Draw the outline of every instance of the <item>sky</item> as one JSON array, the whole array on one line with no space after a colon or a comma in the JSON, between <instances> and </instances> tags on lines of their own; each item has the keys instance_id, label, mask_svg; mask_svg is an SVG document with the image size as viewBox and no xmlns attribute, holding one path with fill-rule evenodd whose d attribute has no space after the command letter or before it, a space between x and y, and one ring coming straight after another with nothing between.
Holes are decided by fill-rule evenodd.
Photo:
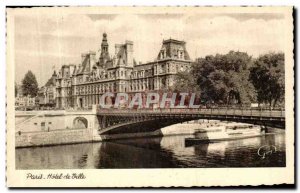
<instances>
[{"instance_id":1,"label":"sky","mask_svg":"<svg viewBox=\"0 0 300 193\"><path fill-rule=\"evenodd\" d=\"M98 59L103 32L107 33L110 55L114 54L114 45L130 40L134 42L134 57L138 63L140 60L142 63L154 60L157 56L163 40L171 38L185 41L187 50L190 56L193 60L198 57L203 57L207 55L225 54L231 50L246 52L254 57L270 52L284 51L284 16L280 14L270 13L261 13L203 14L192 15L184 14L111 14L85 14L59 15L35 14L34 11L31 15L21 16L15 16L15 49L16 81L19 84L27 71L31 70L36 76L39 86L43 86L50 77L54 70L58 71L63 64L74 64L78 65L81 61L81 54L91 51L96 51Z\"/></svg>"}]
</instances>

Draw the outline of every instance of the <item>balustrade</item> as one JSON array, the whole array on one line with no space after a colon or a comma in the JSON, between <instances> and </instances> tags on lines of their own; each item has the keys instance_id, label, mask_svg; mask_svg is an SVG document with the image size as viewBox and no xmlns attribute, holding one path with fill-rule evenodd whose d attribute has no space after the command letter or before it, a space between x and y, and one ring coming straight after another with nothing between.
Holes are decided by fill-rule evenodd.
<instances>
[{"instance_id":1,"label":"balustrade","mask_svg":"<svg viewBox=\"0 0 300 193\"><path fill-rule=\"evenodd\" d=\"M134 114L138 113L147 114L199 114L212 115L233 116L243 116L264 117L284 117L285 113L284 109L276 110L271 110L244 108L232 108L234 109L226 108L201 108L197 109L187 108L172 108L158 109L160 108L154 109L119 109L111 108L101 109L98 105L97 111L100 115L101 113L105 113Z\"/></svg>"}]
</instances>

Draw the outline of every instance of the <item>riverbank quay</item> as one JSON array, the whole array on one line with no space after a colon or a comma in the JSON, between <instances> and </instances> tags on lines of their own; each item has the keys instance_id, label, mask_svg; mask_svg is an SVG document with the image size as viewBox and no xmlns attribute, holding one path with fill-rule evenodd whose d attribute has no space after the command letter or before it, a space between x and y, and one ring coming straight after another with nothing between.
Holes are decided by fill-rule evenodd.
<instances>
[{"instance_id":1,"label":"riverbank quay","mask_svg":"<svg viewBox=\"0 0 300 193\"><path fill-rule=\"evenodd\" d=\"M200 127L207 127L208 124L214 124L213 122L207 123L202 122L193 124L193 122L178 124L167 127L164 129L152 132L136 133L129 133L109 135L102 135L100 136L98 132L99 126L98 120L94 109L89 110L75 111L60 110L58 111L53 110L51 111L16 111L15 116L15 122L16 126L15 131L15 144L16 148L25 147L44 146L69 144L91 142L97 142L105 140L111 140L123 138L134 138L149 137L167 135L192 134L194 130Z\"/></svg>"},{"instance_id":2,"label":"riverbank quay","mask_svg":"<svg viewBox=\"0 0 300 193\"><path fill-rule=\"evenodd\" d=\"M197 120L176 124L151 132L130 133L126 133L103 135L99 135L99 122L95 109L91 109L89 110L73 111L69 110L49 111L16 111L15 120L16 125L15 132L15 147L18 148L26 147L45 146L70 144L92 142L106 141L119 139L138 138L163 136L178 135L189 135L200 129L212 129L221 125L228 124L233 124L214 120ZM244 124L242 123L232 123L235 124Z\"/></svg>"}]
</instances>

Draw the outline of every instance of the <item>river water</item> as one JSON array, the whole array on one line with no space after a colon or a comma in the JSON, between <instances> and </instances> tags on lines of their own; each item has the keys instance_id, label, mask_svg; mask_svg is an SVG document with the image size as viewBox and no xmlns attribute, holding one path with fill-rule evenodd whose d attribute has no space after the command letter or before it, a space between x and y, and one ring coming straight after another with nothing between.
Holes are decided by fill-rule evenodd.
<instances>
[{"instance_id":1,"label":"river water","mask_svg":"<svg viewBox=\"0 0 300 193\"><path fill-rule=\"evenodd\" d=\"M121 140L110 142L87 143L79 144L42 147L24 148L16 149L16 169L57 169L114 168L204 168L227 167L285 167L286 162L285 155L285 133L270 135L259 137L214 143L196 145L187 147L185 146L184 139L191 136L184 135L133 139ZM261 146L260 154L266 153L266 148L271 147L273 151L266 154L265 157L258 155L258 151Z\"/></svg>"}]
</instances>

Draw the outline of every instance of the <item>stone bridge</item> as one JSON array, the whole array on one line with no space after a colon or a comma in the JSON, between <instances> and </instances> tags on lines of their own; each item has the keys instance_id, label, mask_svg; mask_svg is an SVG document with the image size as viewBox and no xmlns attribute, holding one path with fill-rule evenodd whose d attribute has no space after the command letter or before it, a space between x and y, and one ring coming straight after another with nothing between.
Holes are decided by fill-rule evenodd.
<instances>
[{"instance_id":1,"label":"stone bridge","mask_svg":"<svg viewBox=\"0 0 300 193\"><path fill-rule=\"evenodd\" d=\"M155 131L163 127L178 123L194 120L201 119L229 121L260 125L266 127L274 127L282 129L285 129L285 110L266 110L244 109L231 109L227 108L211 109L128 109L124 110L116 109L103 109L97 108L96 112L99 125L99 134L102 135L129 133L150 132Z\"/></svg>"}]
</instances>

